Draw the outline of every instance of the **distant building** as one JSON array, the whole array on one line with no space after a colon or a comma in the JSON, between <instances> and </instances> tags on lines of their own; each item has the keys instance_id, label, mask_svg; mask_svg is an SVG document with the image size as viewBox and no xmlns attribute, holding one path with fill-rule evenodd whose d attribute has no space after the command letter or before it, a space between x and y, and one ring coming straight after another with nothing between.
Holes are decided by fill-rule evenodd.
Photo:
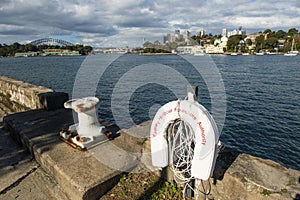
<instances>
[{"instance_id":1,"label":"distant building","mask_svg":"<svg viewBox=\"0 0 300 200\"><path fill-rule=\"evenodd\" d=\"M227 38L228 37L235 35L246 35L246 30L243 30L241 25L240 27L239 25L238 29L234 29L233 31L229 31L227 34Z\"/></svg>"},{"instance_id":2,"label":"distant building","mask_svg":"<svg viewBox=\"0 0 300 200\"><path fill-rule=\"evenodd\" d=\"M224 49L223 47L219 45L218 46L212 45L210 45L206 47L206 53L209 54L222 54L224 53Z\"/></svg>"},{"instance_id":3,"label":"distant building","mask_svg":"<svg viewBox=\"0 0 300 200\"><path fill-rule=\"evenodd\" d=\"M22 53L15 53L15 57L29 57L38 56L38 53L36 52L24 52Z\"/></svg>"},{"instance_id":4,"label":"distant building","mask_svg":"<svg viewBox=\"0 0 300 200\"><path fill-rule=\"evenodd\" d=\"M222 36L227 36L227 30L228 29L224 28L222 30Z\"/></svg>"},{"instance_id":5,"label":"distant building","mask_svg":"<svg viewBox=\"0 0 300 200\"><path fill-rule=\"evenodd\" d=\"M205 31L202 27L199 31L199 34L201 37L205 35Z\"/></svg>"},{"instance_id":6,"label":"distant building","mask_svg":"<svg viewBox=\"0 0 300 200\"><path fill-rule=\"evenodd\" d=\"M163 36L163 43L181 42L188 42L190 37L190 32L186 30L182 35L180 32L180 30L175 30L173 35L169 33L167 35Z\"/></svg>"},{"instance_id":7,"label":"distant building","mask_svg":"<svg viewBox=\"0 0 300 200\"><path fill-rule=\"evenodd\" d=\"M227 49L227 45L228 39L225 35L220 39L221 41L220 46L224 48L222 49Z\"/></svg>"},{"instance_id":8,"label":"distant building","mask_svg":"<svg viewBox=\"0 0 300 200\"><path fill-rule=\"evenodd\" d=\"M193 46L179 46L176 48L176 52L179 54L192 54L192 52Z\"/></svg>"},{"instance_id":9,"label":"distant building","mask_svg":"<svg viewBox=\"0 0 300 200\"><path fill-rule=\"evenodd\" d=\"M245 40L250 39L254 44L256 37L257 37L261 34L248 34L246 38L243 40L247 41Z\"/></svg>"},{"instance_id":10,"label":"distant building","mask_svg":"<svg viewBox=\"0 0 300 200\"><path fill-rule=\"evenodd\" d=\"M186 46L179 46L176 48L176 52L179 54L188 54L192 55L203 54L205 53L205 48L203 46L197 45L192 46L188 45Z\"/></svg>"},{"instance_id":11,"label":"distant building","mask_svg":"<svg viewBox=\"0 0 300 200\"><path fill-rule=\"evenodd\" d=\"M82 55L78 52L80 51L63 50L64 49L43 49L43 52L45 52L41 55L46 56L58 56L56 55L61 56L75 56Z\"/></svg>"},{"instance_id":12,"label":"distant building","mask_svg":"<svg viewBox=\"0 0 300 200\"><path fill-rule=\"evenodd\" d=\"M187 29L185 32L184 30L183 38L186 40L190 38L190 33Z\"/></svg>"}]
</instances>

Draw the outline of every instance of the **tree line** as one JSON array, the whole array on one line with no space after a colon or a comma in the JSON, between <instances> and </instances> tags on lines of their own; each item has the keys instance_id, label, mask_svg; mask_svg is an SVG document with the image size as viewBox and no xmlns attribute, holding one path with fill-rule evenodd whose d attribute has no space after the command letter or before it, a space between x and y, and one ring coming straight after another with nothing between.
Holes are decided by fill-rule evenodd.
<instances>
[{"instance_id":1,"label":"tree line","mask_svg":"<svg viewBox=\"0 0 300 200\"><path fill-rule=\"evenodd\" d=\"M258 52L264 50L264 51L273 52L286 52L290 50L291 48L292 40L294 39L295 44L295 48L298 50L300 46L300 41L299 32L297 29L293 28L288 30L288 32L282 31L284 30L272 31L271 29L267 29L262 32L258 33L258 35L255 39L254 41L253 41L245 35L235 35L231 36L228 38L227 47L227 51L232 52L240 51L241 52L249 52L253 51ZM252 44L254 43L255 45Z\"/></svg>"},{"instance_id":2,"label":"tree line","mask_svg":"<svg viewBox=\"0 0 300 200\"><path fill-rule=\"evenodd\" d=\"M295 46L295 50L300 50L300 35L299 31L295 28L291 28L286 32L282 30L274 31L267 29L262 32L257 33L258 36L254 40L246 37L248 35L233 35L228 38L226 51L229 52L258 52L263 50L270 52L286 52L292 49L291 48L292 41L294 38ZM147 41L143 44L144 50L142 51L152 52L156 53L162 51L170 52L178 46L183 45L187 45L186 41L183 43L172 42L163 44L156 40L154 43ZM197 45L214 44L216 40L220 40L222 37L222 35L214 35L211 33L202 35L198 34L199 35L194 35L190 38L189 45Z\"/></svg>"},{"instance_id":3,"label":"tree line","mask_svg":"<svg viewBox=\"0 0 300 200\"><path fill-rule=\"evenodd\" d=\"M13 56L16 54L14 53L31 52L41 52L45 49L59 49L64 50L77 51L82 55L87 55L91 53L93 49L91 46L86 46L79 44L77 44L73 46L69 46L49 45L42 45L36 46L29 43L30 44L20 44L17 42L14 43L10 45L4 44L0 44L0 57L6 57Z\"/></svg>"}]
</instances>

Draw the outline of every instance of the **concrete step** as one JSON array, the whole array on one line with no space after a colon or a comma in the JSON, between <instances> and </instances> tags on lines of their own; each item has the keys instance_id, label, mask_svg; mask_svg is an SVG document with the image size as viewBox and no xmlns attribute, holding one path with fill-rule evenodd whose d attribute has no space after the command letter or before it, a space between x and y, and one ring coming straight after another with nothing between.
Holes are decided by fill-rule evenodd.
<instances>
[{"instance_id":1,"label":"concrete step","mask_svg":"<svg viewBox=\"0 0 300 200\"><path fill-rule=\"evenodd\" d=\"M10 115L4 118L5 127L8 128L13 137L27 149L39 164L60 186L69 199L90 199L88 200L98 199L115 185L119 181L120 175L123 171L131 171L139 163L139 154L133 154L122 148L122 142L119 142L119 147L117 141L125 141L121 134L114 142L108 141L88 151L80 151L63 142L59 138L59 133L61 129L74 123L73 120L72 111L63 109L53 111L37 110ZM110 124L106 124L116 131L118 129ZM125 146L135 146L127 142Z\"/></svg>"},{"instance_id":2,"label":"concrete step","mask_svg":"<svg viewBox=\"0 0 300 200\"><path fill-rule=\"evenodd\" d=\"M1 179L0 184L0 199L58 199L65 200L69 199L66 196L57 185L55 181L44 172L41 168L38 163L33 160L31 155L29 155L27 151L15 142L10 136L8 132L3 130L0 124L0 175Z\"/></svg>"}]
</instances>

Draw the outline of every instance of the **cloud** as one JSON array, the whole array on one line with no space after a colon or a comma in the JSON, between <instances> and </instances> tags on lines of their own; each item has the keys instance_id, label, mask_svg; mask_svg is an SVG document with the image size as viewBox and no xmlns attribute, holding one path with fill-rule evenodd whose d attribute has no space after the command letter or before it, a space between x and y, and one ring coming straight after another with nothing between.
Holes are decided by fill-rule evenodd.
<instances>
[{"instance_id":1,"label":"cloud","mask_svg":"<svg viewBox=\"0 0 300 200\"><path fill-rule=\"evenodd\" d=\"M0 3L0 42L34 40L44 35L49 36L65 35L74 41L90 44L101 44L105 41L111 44L130 44L130 42L141 43L143 37L151 39L162 39L163 35L174 31L174 29L189 29L194 35L201 27L215 34L220 34L222 28L228 28L229 30L241 25L249 31L259 29L262 31L267 28L274 30L279 29L287 30L294 27L299 29L300 25L300 16L299 12L300 4L298 0L283 1L281 0L267 0L263 1L253 0L243 0L239 1L219 0L202 1L196 0L187 1L177 0L168 1L164 0L64 0L33 0L29 1L19 0L2 0Z\"/></svg>"}]
</instances>

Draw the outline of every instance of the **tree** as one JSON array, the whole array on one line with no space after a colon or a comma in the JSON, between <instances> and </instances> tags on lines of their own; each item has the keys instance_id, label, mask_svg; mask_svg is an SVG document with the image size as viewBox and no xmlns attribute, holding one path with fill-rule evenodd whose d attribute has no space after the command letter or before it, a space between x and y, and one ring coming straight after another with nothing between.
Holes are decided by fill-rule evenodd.
<instances>
[{"instance_id":1,"label":"tree","mask_svg":"<svg viewBox=\"0 0 300 200\"><path fill-rule=\"evenodd\" d=\"M245 36L241 35L232 35L234 36L230 36L228 39L227 44L228 51L236 51L241 40L243 40Z\"/></svg>"},{"instance_id":2,"label":"tree","mask_svg":"<svg viewBox=\"0 0 300 200\"><path fill-rule=\"evenodd\" d=\"M287 33L286 32L282 30L279 30L275 33L275 37L279 39L281 39L285 38Z\"/></svg>"},{"instance_id":3,"label":"tree","mask_svg":"<svg viewBox=\"0 0 300 200\"><path fill-rule=\"evenodd\" d=\"M246 38L246 44L247 46L251 46L253 42L252 41L252 40L248 38L247 40Z\"/></svg>"},{"instance_id":4,"label":"tree","mask_svg":"<svg viewBox=\"0 0 300 200\"><path fill-rule=\"evenodd\" d=\"M267 29L262 33L267 34L268 34L272 32L270 29Z\"/></svg>"},{"instance_id":5,"label":"tree","mask_svg":"<svg viewBox=\"0 0 300 200\"><path fill-rule=\"evenodd\" d=\"M257 36L255 40L256 47L257 53L260 49L261 51L264 47L264 36L262 35L258 35L260 36Z\"/></svg>"},{"instance_id":6,"label":"tree","mask_svg":"<svg viewBox=\"0 0 300 200\"><path fill-rule=\"evenodd\" d=\"M143 44L144 49L145 48L153 48L154 46L151 42L147 41Z\"/></svg>"},{"instance_id":7,"label":"tree","mask_svg":"<svg viewBox=\"0 0 300 200\"><path fill-rule=\"evenodd\" d=\"M268 38L265 42L265 48L269 50L270 51L274 51L274 50L278 45L278 39L275 37L272 37Z\"/></svg>"},{"instance_id":8,"label":"tree","mask_svg":"<svg viewBox=\"0 0 300 200\"><path fill-rule=\"evenodd\" d=\"M298 30L296 28L292 28L288 30L288 35L293 37L294 35L298 34Z\"/></svg>"}]
</instances>

